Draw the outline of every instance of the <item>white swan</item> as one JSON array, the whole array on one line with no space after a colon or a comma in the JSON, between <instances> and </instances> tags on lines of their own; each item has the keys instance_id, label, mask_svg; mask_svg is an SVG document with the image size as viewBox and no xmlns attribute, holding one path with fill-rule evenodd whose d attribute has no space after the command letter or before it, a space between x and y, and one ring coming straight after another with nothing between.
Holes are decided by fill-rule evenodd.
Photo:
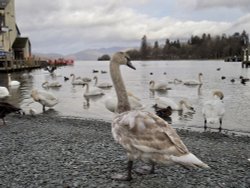
<instances>
[{"instance_id":1,"label":"white swan","mask_svg":"<svg viewBox=\"0 0 250 188\"><path fill-rule=\"evenodd\" d=\"M182 82L182 80L176 78L172 81L170 81L167 83L174 84L181 84Z\"/></svg>"},{"instance_id":2,"label":"white swan","mask_svg":"<svg viewBox=\"0 0 250 188\"><path fill-rule=\"evenodd\" d=\"M75 78L75 74L70 74L71 78L72 76L72 82L71 80L72 85L85 85L83 84L87 83L82 80L81 79L77 79Z\"/></svg>"},{"instance_id":3,"label":"white swan","mask_svg":"<svg viewBox=\"0 0 250 188\"><path fill-rule=\"evenodd\" d=\"M51 93L46 91L42 91L35 89L33 89L31 93L31 97L32 97L34 101L39 102L43 107L43 111L45 111L45 107L51 107L55 106L59 102L57 98Z\"/></svg>"},{"instance_id":4,"label":"white swan","mask_svg":"<svg viewBox=\"0 0 250 188\"><path fill-rule=\"evenodd\" d=\"M12 81L11 76L12 75L8 74L8 85L11 86L19 86L20 84L20 82L15 80L13 80Z\"/></svg>"},{"instance_id":5,"label":"white swan","mask_svg":"<svg viewBox=\"0 0 250 188\"><path fill-rule=\"evenodd\" d=\"M131 107L132 111L133 110L143 109L144 107L142 103L141 103L139 98L135 96L130 92L127 92L128 96L129 103ZM116 112L117 110L117 97L108 97L105 101L105 106L108 110L112 112Z\"/></svg>"},{"instance_id":6,"label":"white swan","mask_svg":"<svg viewBox=\"0 0 250 188\"><path fill-rule=\"evenodd\" d=\"M169 98L165 97L157 97L155 100L155 107L162 109L169 107L171 107L172 110L177 111L183 111L185 106L188 110L190 110L194 111L194 109L187 101L183 99L181 100L177 103L173 100Z\"/></svg>"},{"instance_id":7,"label":"white swan","mask_svg":"<svg viewBox=\"0 0 250 188\"><path fill-rule=\"evenodd\" d=\"M203 75L204 74L200 73L198 75L198 80L187 80L183 82L184 85L193 86L198 85L202 85L203 84L201 78Z\"/></svg>"},{"instance_id":8,"label":"white swan","mask_svg":"<svg viewBox=\"0 0 250 188\"><path fill-rule=\"evenodd\" d=\"M107 82L98 83L98 78L99 77L95 76L94 75L93 80L95 80L95 86L99 88L105 88L103 89L107 88L111 88L112 86L113 85Z\"/></svg>"},{"instance_id":9,"label":"white swan","mask_svg":"<svg viewBox=\"0 0 250 188\"><path fill-rule=\"evenodd\" d=\"M170 87L169 89L166 83L154 83L156 82L152 80L149 82L150 88L148 89L153 90L164 91L170 89Z\"/></svg>"},{"instance_id":10,"label":"white swan","mask_svg":"<svg viewBox=\"0 0 250 188\"><path fill-rule=\"evenodd\" d=\"M219 129L220 133L222 129L222 121L225 111L225 109L223 101L221 99L224 97L223 93L217 91L213 93L213 99L205 101L202 108L202 112L204 119L204 130L208 129L207 128L207 123L209 123L213 124L219 122L220 124ZM221 97L222 95L223 97Z\"/></svg>"},{"instance_id":11,"label":"white swan","mask_svg":"<svg viewBox=\"0 0 250 188\"><path fill-rule=\"evenodd\" d=\"M42 87L45 88L57 88L63 86L58 82L53 82L49 83L48 81L44 81L46 82L42 83Z\"/></svg>"},{"instance_id":12,"label":"white swan","mask_svg":"<svg viewBox=\"0 0 250 188\"><path fill-rule=\"evenodd\" d=\"M179 164L188 167L200 167L209 168L207 164L204 163L191 153L188 150L179 137L174 129L162 119L156 115L147 111L131 110L125 86L122 79L119 65L126 65L131 68L135 69L131 63L128 54L121 52L113 54L110 64L110 73L116 92L118 100L118 106L117 111L119 114L115 116L112 122L112 134L115 140L126 150L128 158L128 171L125 176L119 175L111 177L114 179L127 180L131 180L132 176L131 172L134 160L139 159L145 161L149 161L153 164L150 172L154 172L154 163L173 164Z\"/></svg>"},{"instance_id":13,"label":"white swan","mask_svg":"<svg viewBox=\"0 0 250 188\"><path fill-rule=\"evenodd\" d=\"M5 87L0 86L0 99L5 98L9 96L10 96L9 93L8 89Z\"/></svg>"},{"instance_id":14,"label":"white swan","mask_svg":"<svg viewBox=\"0 0 250 188\"><path fill-rule=\"evenodd\" d=\"M86 91L85 89L84 95L85 97L92 96L104 95L104 94L103 90L102 90L98 88L91 88L90 90L89 85L88 83L84 83L83 86L83 87L86 86Z\"/></svg>"}]
</instances>

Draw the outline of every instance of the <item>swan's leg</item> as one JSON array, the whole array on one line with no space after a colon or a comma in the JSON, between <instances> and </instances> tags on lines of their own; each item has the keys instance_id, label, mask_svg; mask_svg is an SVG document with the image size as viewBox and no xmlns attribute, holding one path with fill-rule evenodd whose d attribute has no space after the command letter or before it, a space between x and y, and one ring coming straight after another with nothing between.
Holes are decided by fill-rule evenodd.
<instances>
[{"instance_id":1,"label":"swan's leg","mask_svg":"<svg viewBox=\"0 0 250 188\"><path fill-rule=\"evenodd\" d=\"M135 172L141 175L154 174L155 172L155 163L152 163L151 167L147 166L144 166L140 168L135 170Z\"/></svg>"},{"instance_id":2,"label":"swan's leg","mask_svg":"<svg viewBox=\"0 0 250 188\"><path fill-rule=\"evenodd\" d=\"M45 105L43 105L43 112L45 112Z\"/></svg>"},{"instance_id":3,"label":"swan's leg","mask_svg":"<svg viewBox=\"0 0 250 188\"><path fill-rule=\"evenodd\" d=\"M220 125L219 130L220 133L222 129L222 119L220 117L219 121Z\"/></svg>"},{"instance_id":4,"label":"swan's leg","mask_svg":"<svg viewBox=\"0 0 250 188\"><path fill-rule=\"evenodd\" d=\"M1 126L7 125L6 124L4 117L2 118L3 124Z\"/></svg>"},{"instance_id":5,"label":"swan's leg","mask_svg":"<svg viewBox=\"0 0 250 188\"><path fill-rule=\"evenodd\" d=\"M127 166L128 164L127 169L127 175L123 175L119 174L112 176L111 178L115 180L128 181L132 180L132 171L133 161L129 160Z\"/></svg>"},{"instance_id":6,"label":"swan's leg","mask_svg":"<svg viewBox=\"0 0 250 188\"><path fill-rule=\"evenodd\" d=\"M204 119L204 131L208 130L207 129L207 121L208 120Z\"/></svg>"}]
</instances>

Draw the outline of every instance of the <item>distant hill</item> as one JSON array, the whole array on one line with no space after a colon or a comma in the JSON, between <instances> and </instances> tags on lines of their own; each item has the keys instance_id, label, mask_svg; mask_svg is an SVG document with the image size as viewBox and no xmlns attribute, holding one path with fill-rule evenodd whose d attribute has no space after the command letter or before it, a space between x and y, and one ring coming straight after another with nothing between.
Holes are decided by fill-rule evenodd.
<instances>
[{"instance_id":1,"label":"distant hill","mask_svg":"<svg viewBox=\"0 0 250 188\"><path fill-rule=\"evenodd\" d=\"M105 48L95 49L90 49L84 50L74 53L66 55L59 54L53 53L47 54L37 53L33 54L40 57L57 58L73 58L76 60L97 60L98 58L99 57L105 54L107 54L111 56L114 53L118 51L125 51L129 49L130 48L122 47L113 47L109 48Z\"/></svg>"}]
</instances>

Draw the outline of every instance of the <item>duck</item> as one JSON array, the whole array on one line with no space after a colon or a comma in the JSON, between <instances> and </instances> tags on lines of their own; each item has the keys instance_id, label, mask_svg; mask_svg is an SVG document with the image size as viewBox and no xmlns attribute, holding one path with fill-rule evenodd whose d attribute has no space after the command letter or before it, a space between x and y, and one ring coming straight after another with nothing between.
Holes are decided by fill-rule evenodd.
<instances>
[{"instance_id":1,"label":"duck","mask_svg":"<svg viewBox=\"0 0 250 188\"><path fill-rule=\"evenodd\" d=\"M64 81L68 81L70 79L68 77L64 76Z\"/></svg>"},{"instance_id":2,"label":"duck","mask_svg":"<svg viewBox=\"0 0 250 188\"><path fill-rule=\"evenodd\" d=\"M222 91L214 91L213 94L213 98L204 102L202 109L202 113L204 120L204 131L208 130L207 129L207 123L209 123L214 124L219 122L220 125L218 129L220 133L222 129L222 120L225 113L225 109L223 101L224 95Z\"/></svg>"},{"instance_id":3,"label":"duck","mask_svg":"<svg viewBox=\"0 0 250 188\"><path fill-rule=\"evenodd\" d=\"M167 83L155 83L154 79L153 81L152 79L149 83L150 87L149 88L150 90L159 91L165 91L171 89L170 87L169 89Z\"/></svg>"},{"instance_id":4,"label":"duck","mask_svg":"<svg viewBox=\"0 0 250 188\"><path fill-rule=\"evenodd\" d=\"M82 80L81 79L77 79L75 78L75 74L70 74L71 78L72 76L72 82L71 80L72 85L85 85L83 84L87 83Z\"/></svg>"},{"instance_id":5,"label":"duck","mask_svg":"<svg viewBox=\"0 0 250 188\"><path fill-rule=\"evenodd\" d=\"M111 84L107 82L98 83L98 78L99 77L95 76L94 75L93 80L95 80L95 86L99 88L107 89L112 87L112 84Z\"/></svg>"},{"instance_id":6,"label":"duck","mask_svg":"<svg viewBox=\"0 0 250 188\"><path fill-rule=\"evenodd\" d=\"M174 111L183 111L184 109L185 108L189 110L194 111L194 108L186 101L188 100L182 99L177 103L173 100L171 98L165 97L157 97L155 100L155 105L153 106L159 109L164 109L168 107L172 107L170 108Z\"/></svg>"},{"instance_id":7,"label":"duck","mask_svg":"<svg viewBox=\"0 0 250 188\"><path fill-rule=\"evenodd\" d=\"M187 80L183 82L184 85L191 86L202 85L203 84L201 78L203 75L204 74L200 73L198 75L198 80Z\"/></svg>"},{"instance_id":8,"label":"duck","mask_svg":"<svg viewBox=\"0 0 250 188\"><path fill-rule=\"evenodd\" d=\"M15 80L13 80L12 81L11 76L12 75L8 74L8 85L11 86L19 86L20 84L20 82Z\"/></svg>"},{"instance_id":9,"label":"duck","mask_svg":"<svg viewBox=\"0 0 250 188\"><path fill-rule=\"evenodd\" d=\"M88 83L84 83L83 86L84 88L86 85L86 91L85 89L84 95L85 97L96 96L104 95L104 93L102 89L98 88L91 88L90 90L89 85Z\"/></svg>"},{"instance_id":10,"label":"duck","mask_svg":"<svg viewBox=\"0 0 250 188\"><path fill-rule=\"evenodd\" d=\"M131 108L132 109L134 110L139 109L143 109L144 107L144 106L140 101L140 99L133 94L134 93L128 91L127 94L128 94L128 98ZM116 113L117 109L117 97L115 96L109 96L105 101L105 105L106 109L107 109L111 112Z\"/></svg>"},{"instance_id":11,"label":"duck","mask_svg":"<svg viewBox=\"0 0 250 188\"><path fill-rule=\"evenodd\" d=\"M0 99L2 99L10 96L9 91L6 87L0 86Z\"/></svg>"},{"instance_id":12,"label":"duck","mask_svg":"<svg viewBox=\"0 0 250 188\"><path fill-rule=\"evenodd\" d=\"M111 126L113 139L120 144L126 151L128 159L127 168L127 174L117 174L112 176L111 178L117 180L123 180L128 181L132 180L132 171L134 160L150 161L153 164L149 173L153 173L155 168L155 163L158 163L172 165L178 164L187 167L191 167L210 168L207 164L203 162L190 152L174 129L165 121L154 113L142 110L131 110L125 85L121 75L120 66L127 65L129 68L136 69L131 62L127 53L123 52L116 52L112 57L110 61L110 73L116 93L118 101L117 113L114 117Z\"/></svg>"},{"instance_id":13,"label":"duck","mask_svg":"<svg viewBox=\"0 0 250 188\"><path fill-rule=\"evenodd\" d=\"M42 109L44 113L45 111L45 107L52 107L56 105L57 103L58 105L59 100L50 92L44 91L42 90L32 89L31 93L31 97L32 97L34 101L38 102L42 105Z\"/></svg>"},{"instance_id":14,"label":"duck","mask_svg":"<svg viewBox=\"0 0 250 188\"><path fill-rule=\"evenodd\" d=\"M58 82L53 82L49 83L48 81L44 81L46 82L42 83L42 87L45 88L57 88L63 86Z\"/></svg>"},{"instance_id":15,"label":"duck","mask_svg":"<svg viewBox=\"0 0 250 188\"><path fill-rule=\"evenodd\" d=\"M23 110L20 108L16 107L13 105L9 103L5 102L0 102L0 118L2 119L3 123L3 125L6 125L5 119L3 118L7 117L5 116L11 113L16 112L14 113L24 114Z\"/></svg>"}]
</instances>

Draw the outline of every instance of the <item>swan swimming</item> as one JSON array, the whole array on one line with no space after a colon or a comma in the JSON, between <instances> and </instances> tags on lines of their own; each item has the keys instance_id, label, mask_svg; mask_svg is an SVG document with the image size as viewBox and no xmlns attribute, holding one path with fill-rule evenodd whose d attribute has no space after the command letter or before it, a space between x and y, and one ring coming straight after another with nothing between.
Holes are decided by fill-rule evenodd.
<instances>
[{"instance_id":1,"label":"swan swimming","mask_svg":"<svg viewBox=\"0 0 250 188\"><path fill-rule=\"evenodd\" d=\"M153 90L160 91L164 91L170 89L170 87L169 89L167 83L154 83L156 82L152 80L149 82L150 88L148 89Z\"/></svg>"},{"instance_id":2,"label":"swan swimming","mask_svg":"<svg viewBox=\"0 0 250 188\"><path fill-rule=\"evenodd\" d=\"M139 98L135 96L130 92L127 92L128 95L128 99L132 110L143 109L144 107L145 106L141 103ZM117 97L115 96L110 97L112 96L108 97L105 101L105 105L106 109L107 109L111 112L114 112L114 114L117 110Z\"/></svg>"},{"instance_id":3,"label":"swan swimming","mask_svg":"<svg viewBox=\"0 0 250 188\"><path fill-rule=\"evenodd\" d=\"M138 110L131 110L127 93L120 71L120 65L126 65L131 68L135 69L130 60L129 56L123 52L118 52L113 55L110 62L110 73L117 96L118 100L117 115L113 118L112 125L112 134L115 140L116 141L123 146L127 153L128 160L127 175L118 175L112 176L112 179L124 180L128 181L132 179L132 173L133 161L138 159L151 162L152 166L150 173L154 173L154 163L159 163L171 165L177 164L188 167L194 167L209 168L209 166L200 160L188 150L174 129L160 117L150 112Z\"/></svg>"},{"instance_id":4,"label":"swan swimming","mask_svg":"<svg viewBox=\"0 0 250 188\"><path fill-rule=\"evenodd\" d=\"M95 80L95 86L99 88L105 88L103 89L107 88L111 88L113 85L107 82L98 83L98 78L99 77L95 76L94 75L93 80Z\"/></svg>"},{"instance_id":5,"label":"swan swimming","mask_svg":"<svg viewBox=\"0 0 250 188\"><path fill-rule=\"evenodd\" d=\"M85 97L92 96L104 95L103 89L102 91L100 88L91 88L90 90L89 85L88 83L84 83L83 86L84 88L86 85L86 91L85 89L84 95Z\"/></svg>"},{"instance_id":6,"label":"swan swimming","mask_svg":"<svg viewBox=\"0 0 250 188\"><path fill-rule=\"evenodd\" d=\"M8 85L11 86L19 86L20 84L20 82L15 80L13 80L12 81L11 76L12 75L8 74Z\"/></svg>"},{"instance_id":7,"label":"swan swimming","mask_svg":"<svg viewBox=\"0 0 250 188\"><path fill-rule=\"evenodd\" d=\"M82 80L81 79L77 79L75 78L75 74L70 74L71 78L72 76L72 82L71 80L72 85L85 85L83 84L87 83Z\"/></svg>"},{"instance_id":8,"label":"swan swimming","mask_svg":"<svg viewBox=\"0 0 250 188\"><path fill-rule=\"evenodd\" d=\"M0 86L0 99L2 99L10 96L8 89L5 87Z\"/></svg>"},{"instance_id":9,"label":"swan swimming","mask_svg":"<svg viewBox=\"0 0 250 188\"><path fill-rule=\"evenodd\" d=\"M203 75L204 74L200 73L198 75L198 80L187 80L183 82L184 85L191 86L202 85L203 84L201 78Z\"/></svg>"},{"instance_id":10,"label":"swan swimming","mask_svg":"<svg viewBox=\"0 0 250 188\"><path fill-rule=\"evenodd\" d=\"M220 126L219 127L219 132L221 132L222 128L222 121L225 111L225 109L224 104L222 100L224 96L224 94L220 91L216 91L214 92L213 93L213 99L205 101L202 108L202 112L204 119L204 130L208 129L207 128L207 123L209 123L213 124L219 122Z\"/></svg>"},{"instance_id":11,"label":"swan swimming","mask_svg":"<svg viewBox=\"0 0 250 188\"><path fill-rule=\"evenodd\" d=\"M46 82L42 83L42 87L45 88L57 88L63 86L58 82L53 82L49 83L48 81L44 81Z\"/></svg>"},{"instance_id":12,"label":"swan swimming","mask_svg":"<svg viewBox=\"0 0 250 188\"><path fill-rule=\"evenodd\" d=\"M46 91L36 90L38 89L33 89L31 93L31 97L32 97L34 101L39 102L42 106L43 112L45 112L45 107L51 107L55 106L59 102L57 98L51 93Z\"/></svg>"}]
</instances>

